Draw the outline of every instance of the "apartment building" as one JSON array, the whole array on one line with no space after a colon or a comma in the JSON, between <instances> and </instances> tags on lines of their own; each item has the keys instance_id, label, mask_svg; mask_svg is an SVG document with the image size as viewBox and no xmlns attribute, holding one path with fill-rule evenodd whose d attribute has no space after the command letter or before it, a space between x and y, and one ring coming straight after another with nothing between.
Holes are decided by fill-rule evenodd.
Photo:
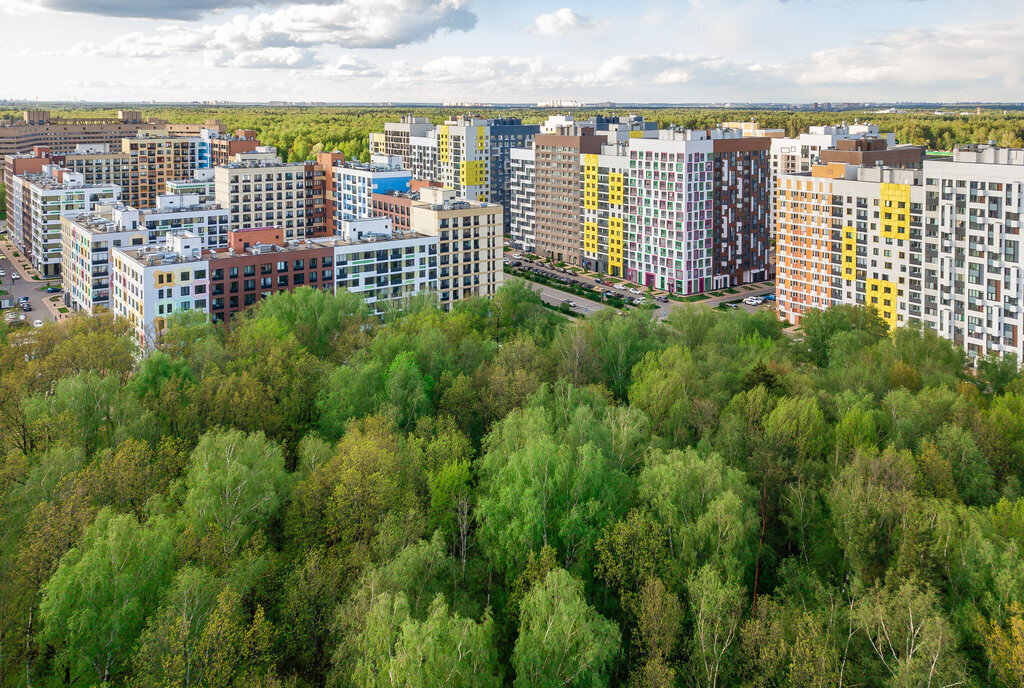
<instances>
[{"instance_id":1,"label":"apartment building","mask_svg":"<svg viewBox=\"0 0 1024 688\"><path fill-rule=\"evenodd\" d=\"M114 248L162 245L167 235L184 231L196 235L200 240L203 249L220 248L227 246L228 211L214 203L201 203L199 195L167 195L158 197L156 208L141 210L119 203L99 203L93 209L67 212L61 216L61 272L65 304L72 309L92 313L96 307L109 307L109 249Z\"/></svg>"},{"instance_id":2,"label":"apartment building","mask_svg":"<svg viewBox=\"0 0 1024 688\"><path fill-rule=\"evenodd\" d=\"M582 199L581 205L583 266L591 270L621 278L625 275L624 242L626 217L625 190L629 166L627 147L624 143L603 146L600 154L583 154Z\"/></svg>"},{"instance_id":3,"label":"apartment building","mask_svg":"<svg viewBox=\"0 0 1024 688\"><path fill-rule=\"evenodd\" d=\"M376 217L385 217L391 220L394 229L401 232L411 230L411 224L410 213L412 202L420 200L419 189L426 187L441 187L440 183L426 180L411 180L409 192L391 191L384 193L372 193L372 207L369 216Z\"/></svg>"},{"instance_id":4,"label":"apartment building","mask_svg":"<svg viewBox=\"0 0 1024 688\"><path fill-rule=\"evenodd\" d=\"M420 200L413 203L411 209L411 228L416 233L438 238L438 289L441 306L447 311L460 300L478 296L492 296L502 282L503 210L500 205L472 200L458 199L453 190L434 187L420 188Z\"/></svg>"},{"instance_id":5,"label":"apartment building","mask_svg":"<svg viewBox=\"0 0 1024 688\"><path fill-rule=\"evenodd\" d=\"M176 313L192 310L208 311L209 263L202 255L202 243L199 237L188 232L181 231L167 235L164 246L128 247L112 248L112 310L117 318L127 320L134 330L138 344L144 351L152 348L160 335L165 331L167 319Z\"/></svg>"},{"instance_id":6,"label":"apartment building","mask_svg":"<svg viewBox=\"0 0 1024 688\"><path fill-rule=\"evenodd\" d=\"M510 197L508 209L509 221L509 237L511 245L517 249L533 253L536 249L535 225L536 221L535 199L536 189L535 181L536 167L536 158L534 148L514 148L510 154Z\"/></svg>"},{"instance_id":7,"label":"apartment building","mask_svg":"<svg viewBox=\"0 0 1024 688\"><path fill-rule=\"evenodd\" d=\"M167 195L195 195L199 197L199 203L215 203L215 183L214 176L215 172L213 168L202 168L195 171L190 179L171 180L166 182L165 186Z\"/></svg>"},{"instance_id":8,"label":"apartment building","mask_svg":"<svg viewBox=\"0 0 1024 688\"><path fill-rule=\"evenodd\" d=\"M261 145L254 130L237 129L233 135L222 134L218 129L204 128L200 131L198 146L198 168L205 168L228 164L240 153L255 152Z\"/></svg>"},{"instance_id":9,"label":"apartment building","mask_svg":"<svg viewBox=\"0 0 1024 688\"><path fill-rule=\"evenodd\" d=\"M385 123L385 129L381 137L382 149L374 153L400 157L404 161L411 155L410 141L411 137L424 137L434 128L428 118L409 115L402 117L398 123Z\"/></svg>"},{"instance_id":10,"label":"apartment building","mask_svg":"<svg viewBox=\"0 0 1024 688\"><path fill-rule=\"evenodd\" d=\"M231 229L271 226L283 228L286 240L320 236L326 233L325 174L324 167L312 161L284 163L278 157L255 156L236 156L235 162L215 168L215 196L217 203L229 210L229 225Z\"/></svg>"},{"instance_id":11,"label":"apartment building","mask_svg":"<svg viewBox=\"0 0 1024 688\"><path fill-rule=\"evenodd\" d=\"M770 194L771 173L769 152L770 142L769 138L744 136L739 138L725 138L713 139L713 150L712 285L716 290L771 278L769 263L769 232L772 200Z\"/></svg>"},{"instance_id":12,"label":"apartment building","mask_svg":"<svg viewBox=\"0 0 1024 688\"><path fill-rule=\"evenodd\" d=\"M809 174L781 176L777 181L777 294L779 315L794 325L812 308L824 309L839 303L873 306L892 328L910 321L909 294L912 277L918 290L921 281L920 248L922 236L924 191L921 171L849 166L839 162L813 166ZM918 298L916 318L920 319L921 302Z\"/></svg>"},{"instance_id":13,"label":"apartment building","mask_svg":"<svg viewBox=\"0 0 1024 688\"><path fill-rule=\"evenodd\" d=\"M457 197L502 204L506 209L510 207L511 153L513 149L531 147L534 136L541 130L539 125L524 125L519 118L498 118L486 119L468 115L455 117L436 127L419 118L403 118L401 123L388 123L385 128L383 151L387 154L401 156L403 166L412 172L412 178L438 181L456 192ZM510 231L510 220L506 212L504 232Z\"/></svg>"},{"instance_id":14,"label":"apartment building","mask_svg":"<svg viewBox=\"0 0 1024 688\"><path fill-rule=\"evenodd\" d=\"M712 133L705 130L671 130L662 130L658 139L634 139L629 144L630 173L627 180L627 217L625 256L626 278L636 283L681 294L699 293L713 288L714 179L714 142ZM721 137L723 130L716 130Z\"/></svg>"},{"instance_id":15,"label":"apartment building","mask_svg":"<svg viewBox=\"0 0 1024 688\"><path fill-rule=\"evenodd\" d=\"M373 194L385 194L391 192L403 193L409 191L412 173L402 168L402 162L400 156L372 156L370 164L355 162L335 161L328 172L333 190L334 203L332 205L333 227L341 227L341 221L370 217L373 211Z\"/></svg>"},{"instance_id":16,"label":"apartment building","mask_svg":"<svg viewBox=\"0 0 1024 688\"><path fill-rule=\"evenodd\" d=\"M560 133L538 134L535 138L534 148L535 158L534 205L535 221L534 232L536 253L542 257L574 265L582 265L582 239L581 235L583 192L581 183L583 168L583 155L600 153L606 138L594 135L590 128L580 130L568 125Z\"/></svg>"},{"instance_id":17,"label":"apartment building","mask_svg":"<svg viewBox=\"0 0 1024 688\"><path fill-rule=\"evenodd\" d=\"M61 213L92 209L95 203L117 201L122 190L116 184L88 185L81 174L71 172L53 165L44 165L40 173L28 173L14 177L7 191L10 201L9 229L11 239L43 276L50 277L59 275L61 266Z\"/></svg>"},{"instance_id":18,"label":"apartment building","mask_svg":"<svg viewBox=\"0 0 1024 688\"><path fill-rule=\"evenodd\" d=\"M200 168L200 138L169 135L159 131L142 131L137 136L122 139L122 152L130 156L131 177L123 199L127 204L139 209L153 207L158 196L166 194L166 182L191 178L195 170Z\"/></svg>"},{"instance_id":19,"label":"apartment building","mask_svg":"<svg viewBox=\"0 0 1024 688\"><path fill-rule=\"evenodd\" d=\"M25 110L21 120L0 120L0 156L31 152L36 146L45 146L57 154L71 152L80 144L93 144L117 146L124 137L133 136L142 128L162 124L162 120L151 119L144 122L140 111L120 110L115 118L54 118L48 110Z\"/></svg>"}]
</instances>

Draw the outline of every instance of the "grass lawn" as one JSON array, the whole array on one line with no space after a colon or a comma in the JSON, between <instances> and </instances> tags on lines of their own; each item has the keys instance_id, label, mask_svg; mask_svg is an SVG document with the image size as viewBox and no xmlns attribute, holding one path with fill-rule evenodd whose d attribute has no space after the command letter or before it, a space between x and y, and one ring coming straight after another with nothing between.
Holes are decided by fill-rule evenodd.
<instances>
[{"instance_id":1,"label":"grass lawn","mask_svg":"<svg viewBox=\"0 0 1024 688\"><path fill-rule=\"evenodd\" d=\"M683 297L674 296L670 296L670 298L674 298L680 301L685 302L696 302L708 299L710 297L706 294L695 294Z\"/></svg>"},{"instance_id":2,"label":"grass lawn","mask_svg":"<svg viewBox=\"0 0 1024 688\"><path fill-rule=\"evenodd\" d=\"M731 294L735 294L739 293L739 291L735 289L731 288L725 289L725 293Z\"/></svg>"},{"instance_id":3,"label":"grass lawn","mask_svg":"<svg viewBox=\"0 0 1024 688\"><path fill-rule=\"evenodd\" d=\"M4 296L8 295L9 292L8 292L4 290L0 290L0 296Z\"/></svg>"},{"instance_id":4,"label":"grass lawn","mask_svg":"<svg viewBox=\"0 0 1024 688\"><path fill-rule=\"evenodd\" d=\"M59 313L68 313L69 311L69 309L65 307L61 307L57 309Z\"/></svg>"},{"instance_id":5,"label":"grass lawn","mask_svg":"<svg viewBox=\"0 0 1024 688\"><path fill-rule=\"evenodd\" d=\"M614 284L621 283L623 280L613 277L609 276L601 278L605 281L610 284Z\"/></svg>"},{"instance_id":6,"label":"grass lawn","mask_svg":"<svg viewBox=\"0 0 1024 688\"><path fill-rule=\"evenodd\" d=\"M725 295L724 292L711 292L710 295L712 297L720 297Z\"/></svg>"},{"instance_id":7,"label":"grass lawn","mask_svg":"<svg viewBox=\"0 0 1024 688\"><path fill-rule=\"evenodd\" d=\"M524 257L530 260L534 261L539 260L539 256L536 255L531 253L523 253Z\"/></svg>"}]
</instances>

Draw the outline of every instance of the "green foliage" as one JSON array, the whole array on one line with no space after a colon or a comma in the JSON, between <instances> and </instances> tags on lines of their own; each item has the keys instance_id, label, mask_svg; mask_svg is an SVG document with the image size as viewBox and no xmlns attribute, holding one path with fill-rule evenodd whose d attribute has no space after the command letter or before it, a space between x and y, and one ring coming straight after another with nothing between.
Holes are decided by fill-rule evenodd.
<instances>
[{"instance_id":1,"label":"green foliage","mask_svg":"<svg viewBox=\"0 0 1024 688\"><path fill-rule=\"evenodd\" d=\"M604 618L586 604L581 583L563 570L553 570L523 598L521 609L520 627L512 658L516 688L554 688L558 686L570 686L582 688L597 688L608 685L611 665L619 649L620 635L615 623Z\"/></svg>"},{"instance_id":2,"label":"green foliage","mask_svg":"<svg viewBox=\"0 0 1024 688\"><path fill-rule=\"evenodd\" d=\"M1020 674L1020 610L1024 608L1024 383L1013 364L990 359L971 370L962 351L925 328L888 331L873 312L849 307L809 318L802 334L787 336L771 313L720 312L698 305L675 308L665 320L608 314L571 322L544 308L523 282L511 281L492 299L468 299L446 314L428 297L375 319L353 297L306 290L272 296L225 328L192 313L173 317L154 351L138 352L125 325L106 316L75 317L36 331L28 342L0 341L0 688L23 685L194 686L502 685L818 687L1012 684Z\"/></svg>"}]
</instances>

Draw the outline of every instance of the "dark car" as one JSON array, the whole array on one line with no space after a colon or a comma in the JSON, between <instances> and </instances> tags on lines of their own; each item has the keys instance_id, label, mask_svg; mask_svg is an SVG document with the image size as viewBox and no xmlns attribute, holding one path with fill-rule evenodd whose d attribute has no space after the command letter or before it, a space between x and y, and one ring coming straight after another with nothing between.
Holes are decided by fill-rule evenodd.
<instances>
[{"instance_id":1,"label":"dark car","mask_svg":"<svg viewBox=\"0 0 1024 688\"><path fill-rule=\"evenodd\" d=\"M669 301L668 297L662 296L657 296L653 298L656 302L663 303L668 303Z\"/></svg>"},{"instance_id":2,"label":"dark car","mask_svg":"<svg viewBox=\"0 0 1024 688\"><path fill-rule=\"evenodd\" d=\"M32 306L28 303L27 302L20 304L20 306L21 310L27 312L32 311Z\"/></svg>"},{"instance_id":3,"label":"dark car","mask_svg":"<svg viewBox=\"0 0 1024 688\"><path fill-rule=\"evenodd\" d=\"M54 293L62 291L62 287L53 286L49 286L51 287L47 287L46 292L49 293Z\"/></svg>"},{"instance_id":4,"label":"dark car","mask_svg":"<svg viewBox=\"0 0 1024 688\"><path fill-rule=\"evenodd\" d=\"M595 278L594 281L596 284L600 285L604 285L607 283L606 282L598 278Z\"/></svg>"}]
</instances>

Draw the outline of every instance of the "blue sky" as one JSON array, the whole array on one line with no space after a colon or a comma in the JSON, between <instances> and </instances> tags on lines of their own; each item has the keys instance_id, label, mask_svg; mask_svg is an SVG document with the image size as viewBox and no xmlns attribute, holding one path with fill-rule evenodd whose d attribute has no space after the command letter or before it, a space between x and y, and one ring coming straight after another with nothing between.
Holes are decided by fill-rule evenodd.
<instances>
[{"instance_id":1,"label":"blue sky","mask_svg":"<svg viewBox=\"0 0 1024 688\"><path fill-rule=\"evenodd\" d=\"M6 57L0 98L106 100L247 100L532 102L551 99L632 102L680 102L932 100L1024 101L1024 2L1017 0L593 0L589 2L511 0L276 0L256 5L244 0L0 0L0 49Z\"/></svg>"}]
</instances>

